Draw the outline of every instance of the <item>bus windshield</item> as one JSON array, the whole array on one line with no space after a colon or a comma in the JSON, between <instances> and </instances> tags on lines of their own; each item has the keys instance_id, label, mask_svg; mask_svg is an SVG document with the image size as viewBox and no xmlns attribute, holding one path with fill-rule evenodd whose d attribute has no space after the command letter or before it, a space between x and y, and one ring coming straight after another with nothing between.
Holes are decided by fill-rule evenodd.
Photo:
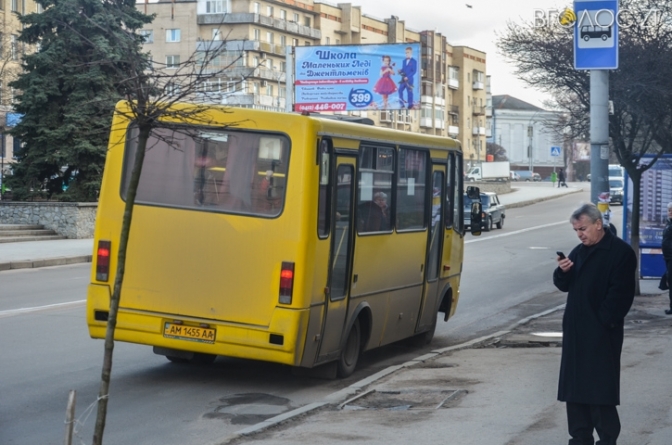
<instances>
[{"instance_id":1,"label":"bus windshield","mask_svg":"<svg viewBox=\"0 0 672 445\"><path fill-rule=\"evenodd\" d=\"M197 130L192 127L182 129L178 128L156 128L149 138L136 200L137 203L229 213L236 213L272 217L280 214L284 204L289 152L289 143L286 137L279 135L240 131ZM131 127L128 134L122 186L122 199L126 196L137 146L137 128Z\"/></svg>"}]
</instances>

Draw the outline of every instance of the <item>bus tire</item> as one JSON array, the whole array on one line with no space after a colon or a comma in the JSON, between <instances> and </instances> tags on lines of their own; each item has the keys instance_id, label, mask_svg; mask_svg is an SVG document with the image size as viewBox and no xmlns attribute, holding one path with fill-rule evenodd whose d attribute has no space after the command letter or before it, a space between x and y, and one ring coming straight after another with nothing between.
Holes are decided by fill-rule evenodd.
<instances>
[{"instance_id":1,"label":"bus tire","mask_svg":"<svg viewBox=\"0 0 672 445\"><path fill-rule=\"evenodd\" d=\"M359 319L356 319L349 333L346 341L339 356L337 364L337 373L340 378L348 377L354 372L361 352L361 332Z\"/></svg>"}]
</instances>

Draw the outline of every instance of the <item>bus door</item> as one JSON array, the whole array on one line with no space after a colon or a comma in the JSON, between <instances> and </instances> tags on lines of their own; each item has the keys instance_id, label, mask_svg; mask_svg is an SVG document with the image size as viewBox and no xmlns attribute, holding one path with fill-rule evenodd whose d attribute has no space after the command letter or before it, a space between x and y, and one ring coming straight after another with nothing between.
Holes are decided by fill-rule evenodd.
<instances>
[{"instance_id":1,"label":"bus door","mask_svg":"<svg viewBox=\"0 0 672 445\"><path fill-rule=\"evenodd\" d=\"M424 291L418 324L416 331L422 331L436 323L438 306L439 278L442 259L443 224L446 182L445 177L446 173L446 169L445 165L433 164L432 171L432 184L431 215L428 234L428 242Z\"/></svg>"},{"instance_id":2,"label":"bus door","mask_svg":"<svg viewBox=\"0 0 672 445\"><path fill-rule=\"evenodd\" d=\"M334 214L331 219L332 229L331 245L328 268L329 275L327 287L325 294L326 316L321 335L322 339L318 356L318 362L330 359L339 353L340 344L346 321L352 260L353 226L354 215L353 198L355 179L355 167L356 157L338 156L336 160L336 175L335 186L332 210Z\"/></svg>"}]
</instances>

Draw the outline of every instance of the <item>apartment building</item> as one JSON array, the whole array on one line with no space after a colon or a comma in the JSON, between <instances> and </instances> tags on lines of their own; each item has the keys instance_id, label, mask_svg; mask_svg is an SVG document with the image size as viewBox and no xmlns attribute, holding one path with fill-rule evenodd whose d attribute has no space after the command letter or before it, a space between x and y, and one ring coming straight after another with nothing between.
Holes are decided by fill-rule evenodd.
<instances>
[{"instance_id":1,"label":"apartment building","mask_svg":"<svg viewBox=\"0 0 672 445\"><path fill-rule=\"evenodd\" d=\"M21 58L28 48L25 44L17 41L22 27L16 14L26 14L34 12L40 12L39 5L32 0L0 0L0 15L2 22L2 30L0 30L0 163L7 173L10 166L14 159L14 153L20 149L20 142L6 133L13 122L12 114L15 92L13 88L9 87L9 83L16 79L21 70ZM8 112L10 115L8 120Z\"/></svg>"},{"instance_id":2,"label":"apartment building","mask_svg":"<svg viewBox=\"0 0 672 445\"><path fill-rule=\"evenodd\" d=\"M464 46L451 46L439 31L417 31L407 28L404 21L395 16L383 19L364 14L361 7L348 3L333 4L308 0L139 0L136 7L149 14L157 14L154 22L142 31L148 40L144 48L151 52L154 66L176 70L197 51L225 47L225 51L212 64L212 70L223 70L223 76L203 84L200 94L202 100L229 105L284 111L286 106L286 79L287 63L286 50L287 46L405 43L421 43L422 53L418 58L421 69L421 92L415 94L417 104L412 110L363 110L344 113L371 118L378 125L404 130L458 138L462 141L466 160L485 160L486 97L485 84L486 56L483 52Z\"/></svg>"}]
</instances>

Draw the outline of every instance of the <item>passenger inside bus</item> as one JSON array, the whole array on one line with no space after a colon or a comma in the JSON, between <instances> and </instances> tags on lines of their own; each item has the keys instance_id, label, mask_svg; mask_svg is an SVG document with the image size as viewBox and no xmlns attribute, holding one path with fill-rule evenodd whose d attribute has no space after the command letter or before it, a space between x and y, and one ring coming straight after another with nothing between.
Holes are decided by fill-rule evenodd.
<instances>
[{"instance_id":1,"label":"passenger inside bus","mask_svg":"<svg viewBox=\"0 0 672 445\"><path fill-rule=\"evenodd\" d=\"M389 208L387 202L387 195L383 192L376 192L373 197L373 201L367 201L359 205L358 230L360 232L369 232L386 231L390 229Z\"/></svg>"}]
</instances>

